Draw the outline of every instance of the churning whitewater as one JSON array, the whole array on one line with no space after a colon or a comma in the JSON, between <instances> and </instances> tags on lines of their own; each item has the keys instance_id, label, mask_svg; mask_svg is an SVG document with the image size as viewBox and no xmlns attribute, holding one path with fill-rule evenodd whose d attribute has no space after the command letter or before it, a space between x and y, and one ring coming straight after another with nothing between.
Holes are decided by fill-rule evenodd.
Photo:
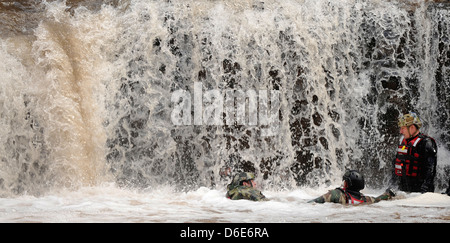
<instances>
[{"instance_id":1,"label":"churning whitewater","mask_svg":"<svg viewBox=\"0 0 450 243\"><path fill-rule=\"evenodd\" d=\"M440 193L447 189L450 169L450 5L447 1L287 0L279 1L203 0L189 1L173 0L17 1L0 1L0 217L0 222L356 222L443 222L450 221L450 197ZM391 176L399 135L397 124L398 116L414 110L424 122L423 132L436 139L438 146L438 159L434 193L406 193L398 191L396 199L375 204L355 207L306 202L341 185L345 169L358 169L366 178L365 194L374 196L383 193ZM255 173L258 186L270 200L266 202L234 201L225 198L226 186L235 174L243 171Z\"/></svg>"},{"instance_id":2,"label":"churning whitewater","mask_svg":"<svg viewBox=\"0 0 450 243\"><path fill-rule=\"evenodd\" d=\"M114 185L104 185L99 187L83 187L78 190L53 193L38 197L28 195L12 198L0 198L0 222L41 222L60 223L73 222L77 223L98 222L106 222L115 223L124 222L139 223L144 222L167 223L253 223L257 222L272 223L319 223L348 223L352 222L365 223L447 223L450 219L450 197L439 193L429 193L423 194L417 193L407 194L400 192L397 200L385 201L373 205L349 206L337 204L312 204L307 201L326 192L325 188L314 189L304 188L287 191L263 191L270 201L262 202L257 202L245 200L230 200L224 197L226 190L202 188L185 192L175 192L170 188L160 188L155 190L140 192L129 190L121 189ZM363 190L368 195L378 195L380 191Z\"/></svg>"}]
</instances>

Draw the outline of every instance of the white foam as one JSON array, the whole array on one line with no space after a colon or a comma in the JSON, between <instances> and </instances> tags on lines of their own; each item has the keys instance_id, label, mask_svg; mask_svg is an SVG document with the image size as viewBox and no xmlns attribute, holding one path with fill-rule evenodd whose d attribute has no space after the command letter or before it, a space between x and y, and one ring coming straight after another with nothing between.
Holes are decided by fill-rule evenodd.
<instances>
[{"instance_id":1,"label":"white foam","mask_svg":"<svg viewBox=\"0 0 450 243\"><path fill-rule=\"evenodd\" d=\"M308 200L314 198L323 192L307 188L289 191L268 191L263 193L272 200L264 202L257 202L245 200L230 200L225 197L225 190L210 189L202 187L195 191L183 192L176 192L170 187L141 192L118 188L112 184L96 187L86 187L76 191L67 191L41 197L25 196L14 198L0 198L0 222L161 222L165 223L172 222L315 222L448 222L450 218L450 196L434 193L421 194L417 193L408 194L400 193L398 199L370 205L354 206L347 206L330 203L323 204L307 203Z\"/></svg>"}]
</instances>

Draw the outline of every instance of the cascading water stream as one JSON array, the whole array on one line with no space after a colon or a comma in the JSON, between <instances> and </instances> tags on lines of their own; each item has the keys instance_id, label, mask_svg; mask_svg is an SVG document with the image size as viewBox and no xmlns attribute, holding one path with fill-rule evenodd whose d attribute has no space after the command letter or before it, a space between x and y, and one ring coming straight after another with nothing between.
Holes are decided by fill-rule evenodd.
<instances>
[{"instance_id":1,"label":"cascading water stream","mask_svg":"<svg viewBox=\"0 0 450 243\"><path fill-rule=\"evenodd\" d=\"M71 188L111 181L123 186L143 188L172 185L184 191L201 187L224 187L232 174L241 171L255 171L263 188L282 189L302 186L311 187L339 182L344 169L355 168L364 172L369 187L384 188L389 177L398 137L397 116L413 109L425 123L424 131L437 140L439 146L437 184L442 189L448 180L450 145L450 82L449 78L450 54L449 28L450 10L448 3L413 1L307 1L146 1L51 1L47 2L19 1L2 2L0 17L5 24L0 30L0 196L25 193L38 195L59 188ZM268 115L276 125L264 122L263 115ZM215 124L208 123L211 114L217 118ZM186 123L176 124L172 117L178 117ZM183 94L182 100L174 94Z\"/></svg>"}]
</instances>

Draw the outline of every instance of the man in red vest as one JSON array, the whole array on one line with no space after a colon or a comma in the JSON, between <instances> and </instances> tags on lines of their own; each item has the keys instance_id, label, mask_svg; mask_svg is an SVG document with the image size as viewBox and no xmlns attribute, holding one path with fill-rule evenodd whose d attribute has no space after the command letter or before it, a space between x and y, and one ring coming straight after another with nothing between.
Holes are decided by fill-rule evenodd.
<instances>
[{"instance_id":1,"label":"man in red vest","mask_svg":"<svg viewBox=\"0 0 450 243\"><path fill-rule=\"evenodd\" d=\"M428 192L434 192L434 180L436 172L437 156L437 147L434 139L420 132L420 128L422 127L422 123L416 113L411 112L399 118L398 125L402 136L398 145L396 158L393 162L394 166L391 183L393 184L397 184L399 190L407 192L419 192L423 193Z\"/></svg>"}]
</instances>

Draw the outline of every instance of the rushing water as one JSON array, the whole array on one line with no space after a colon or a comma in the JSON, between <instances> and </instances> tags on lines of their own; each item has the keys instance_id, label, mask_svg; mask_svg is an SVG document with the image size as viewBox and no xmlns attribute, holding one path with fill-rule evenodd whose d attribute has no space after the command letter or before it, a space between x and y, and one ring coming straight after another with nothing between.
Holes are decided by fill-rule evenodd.
<instances>
[{"instance_id":1,"label":"rushing water","mask_svg":"<svg viewBox=\"0 0 450 243\"><path fill-rule=\"evenodd\" d=\"M413 1L370 1L356 0L334 1L316 0L250 1L221 1L209 0L187 1L30 1L0 1L0 165L0 196L25 195L39 196L59 190L69 190L111 182L120 187L148 189L164 185L184 191L196 191L203 187L221 190L229 181L232 174L239 171L254 171L261 187L272 191L339 184L344 169L357 168L365 174L369 188L384 188L389 177L398 137L397 119L400 114L414 109L425 123L424 131L436 139L439 146L437 184L438 190L443 190L447 185L450 162L450 70L450 8L448 3ZM191 101L182 117L186 123L176 125L173 118L181 100L173 99L176 93L189 94L182 102ZM239 106L244 103L243 120L227 120ZM218 113L219 124L208 124L207 115ZM277 124L265 123L260 114L269 115ZM253 116L250 108L253 101L257 104L258 116ZM228 98L239 92L247 94L242 100Z\"/></svg>"},{"instance_id":2,"label":"rushing water","mask_svg":"<svg viewBox=\"0 0 450 243\"><path fill-rule=\"evenodd\" d=\"M38 197L24 195L17 198L0 198L0 222L47 222L51 223L80 222L131 222L182 223L186 222L195 223L209 223L213 222L226 223L244 223L267 222L271 223L310 222L321 222L326 223L333 222L346 223L350 222L367 223L375 222L380 223L424 223L433 222L448 223L450 219L450 196L434 193L414 193L407 195L400 192L398 200L386 201L371 205L357 206L346 206L338 204L313 204L305 202L327 191L323 189L305 189L286 191L264 191L265 195L272 200L265 202L256 202L244 200L233 201L224 197L226 191L222 189L210 189L203 187L185 192L175 192L170 188L164 188L143 192L119 189L114 185L104 185L97 187L84 187L76 191L65 191ZM150 232L162 235L150 226L144 233ZM379 191L366 191L366 195L378 195ZM284 232L283 236L297 233L293 232ZM239 227L253 227L250 223ZM171 234L179 234L180 232L170 231ZM168 228L172 229L172 224Z\"/></svg>"}]
</instances>

